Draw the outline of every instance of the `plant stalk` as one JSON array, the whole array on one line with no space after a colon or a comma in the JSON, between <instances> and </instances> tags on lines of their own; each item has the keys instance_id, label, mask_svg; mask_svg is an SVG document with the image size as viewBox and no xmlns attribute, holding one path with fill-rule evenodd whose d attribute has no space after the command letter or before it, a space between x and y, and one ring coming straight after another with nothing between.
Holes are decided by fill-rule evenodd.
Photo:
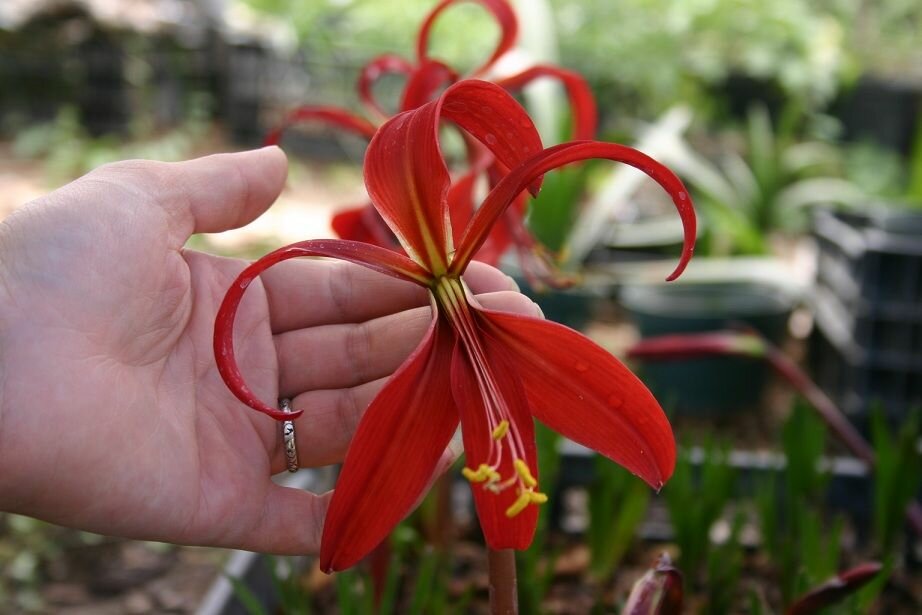
<instances>
[{"instance_id":1,"label":"plant stalk","mask_svg":"<svg viewBox=\"0 0 922 615\"><path fill-rule=\"evenodd\" d=\"M515 553L513 549L506 549L498 550L488 549L489 592L490 612L494 615L518 615L517 584Z\"/></svg>"}]
</instances>

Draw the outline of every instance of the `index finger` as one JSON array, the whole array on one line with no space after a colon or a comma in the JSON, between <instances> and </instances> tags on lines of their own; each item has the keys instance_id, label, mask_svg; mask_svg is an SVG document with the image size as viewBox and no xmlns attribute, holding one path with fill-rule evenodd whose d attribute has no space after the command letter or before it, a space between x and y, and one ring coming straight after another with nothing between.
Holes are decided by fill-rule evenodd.
<instances>
[{"instance_id":1,"label":"index finger","mask_svg":"<svg viewBox=\"0 0 922 615\"><path fill-rule=\"evenodd\" d=\"M276 334L308 327L331 324L359 323L397 312L429 304L428 290L414 284L399 280L351 263L324 259L299 259L282 262L262 273L261 277L267 296L272 331ZM512 279L493 267L473 261L463 277L474 292L483 293L518 289Z\"/></svg>"}]
</instances>

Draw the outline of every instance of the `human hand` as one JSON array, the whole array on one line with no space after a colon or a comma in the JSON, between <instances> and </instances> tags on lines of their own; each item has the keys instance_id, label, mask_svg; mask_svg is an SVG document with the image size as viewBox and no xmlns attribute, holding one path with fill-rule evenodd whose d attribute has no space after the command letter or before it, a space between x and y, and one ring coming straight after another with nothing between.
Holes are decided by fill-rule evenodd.
<instances>
[{"instance_id":1,"label":"human hand","mask_svg":"<svg viewBox=\"0 0 922 615\"><path fill-rule=\"evenodd\" d=\"M188 544L222 546L277 553L307 553L317 551L328 497L275 485L269 477L286 469L279 423L244 406L229 393L218 374L212 353L213 320L226 289L248 263L182 248L193 232L217 232L245 225L260 215L279 195L286 178L286 159L278 148L267 148L253 152L212 156L182 163L131 161L106 166L15 212L0 224L0 509L104 534ZM293 398L292 407L305 412L295 423L301 466L310 467L340 462L362 412L389 376L422 338L431 318L424 290L347 263L314 260L284 262L265 273L243 301L237 317L236 356L250 387L264 399ZM516 292L510 278L487 266L472 266L465 279L486 306L534 314L538 307Z\"/></svg>"}]
</instances>

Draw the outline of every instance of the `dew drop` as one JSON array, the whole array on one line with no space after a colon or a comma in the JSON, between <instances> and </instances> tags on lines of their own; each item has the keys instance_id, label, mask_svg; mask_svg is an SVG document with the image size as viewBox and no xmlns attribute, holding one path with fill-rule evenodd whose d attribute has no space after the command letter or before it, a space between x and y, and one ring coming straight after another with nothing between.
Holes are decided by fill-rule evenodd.
<instances>
[{"instance_id":1,"label":"dew drop","mask_svg":"<svg viewBox=\"0 0 922 615\"><path fill-rule=\"evenodd\" d=\"M495 145L497 141L497 137L494 134L490 133L486 134L484 138L485 142L489 145Z\"/></svg>"},{"instance_id":2,"label":"dew drop","mask_svg":"<svg viewBox=\"0 0 922 615\"><path fill-rule=\"evenodd\" d=\"M608 399L608 403L611 407L616 409L621 407L623 404L623 400L620 396L616 394L611 394Z\"/></svg>"},{"instance_id":3,"label":"dew drop","mask_svg":"<svg viewBox=\"0 0 922 615\"><path fill-rule=\"evenodd\" d=\"M683 191L679 191L677 194L677 195L680 200L685 200L687 197L686 193Z\"/></svg>"},{"instance_id":4,"label":"dew drop","mask_svg":"<svg viewBox=\"0 0 922 615\"><path fill-rule=\"evenodd\" d=\"M579 361L575 363L574 367L578 372L583 373L587 372L589 370L589 366L586 363Z\"/></svg>"}]
</instances>

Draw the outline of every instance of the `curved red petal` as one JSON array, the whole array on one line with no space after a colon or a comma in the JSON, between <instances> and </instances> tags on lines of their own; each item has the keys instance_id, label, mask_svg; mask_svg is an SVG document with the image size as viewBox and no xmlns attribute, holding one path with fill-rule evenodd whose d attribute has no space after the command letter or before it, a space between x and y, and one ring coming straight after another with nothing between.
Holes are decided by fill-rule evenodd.
<instances>
[{"instance_id":1,"label":"curved red petal","mask_svg":"<svg viewBox=\"0 0 922 615\"><path fill-rule=\"evenodd\" d=\"M362 419L346 455L325 520L320 555L320 568L326 572L349 568L374 549L411 510L427 486L440 458L458 425L458 412L451 398L450 371L453 337L450 326L435 317L426 337L373 400Z\"/></svg>"},{"instance_id":2,"label":"curved red petal","mask_svg":"<svg viewBox=\"0 0 922 615\"><path fill-rule=\"evenodd\" d=\"M437 273L446 271L453 244L449 231L448 191L450 179L438 140L438 126L441 118L449 119L486 146L501 163L512 167L540 150L540 137L524 109L505 90L487 82L467 80L452 85L437 100L396 116L379 128L366 153L365 166L365 181L368 192L376 208L410 256L428 270Z\"/></svg>"},{"instance_id":3,"label":"curved red petal","mask_svg":"<svg viewBox=\"0 0 922 615\"><path fill-rule=\"evenodd\" d=\"M392 74L409 75L414 72L414 67L409 61L395 54L382 54L369 61L362 69L357 80L356 87L361 102L371 111L383 119L391 115L382 108L374 97L373 88L375 82L386 74Z\"/></svg>"},{"instance_id":4,"label":"curved red petal","mask_svg":"<svg viewBox=\"0 0 922 615\"><path fill-rule=\"evenodd\" d=\"M491 431L487 421L483 395L473 368L471 357L460 340L456 344L451 367L452 394L460 412L467 468L476 468L488 461L492 444ZM512 486L496 494L483 488L483 484L472 483L471 488L486 543L493 549L526 549L531 543L537 523L538 509L536 505L530 505L513 517L507 517L506 512L519 496ZM489 371L508 407L513 425L512 429L517 430L524 446L526 462L537 479L537 457L533 422L522 386L506 353L499 347L482 347L488 364L478 366ZM512 457L505 454L498 468L499 474L505 479L516 475Z\"/></svg>"},{"instance_id":5,"label":"curved red petal","mask_svg":"<svg viewBox=\"0 0 922 615\"><path fill-rule=\"evenodd\" d=\"M670 195L683 223L684 229L684 240L682 253L678 265L666 280L672 280L678 277L686 267L693 253L696 234L696 219L693 205L687 190L679 178L666 167L638 150L619 144L590 141L577 141L550 147L512 170L497 184L484 201L465 231L450 268L452 273L460 274L487 237L495 221L524 188L550 170L575 162L596 158L622 162L641 170L662 186Z\"/></svg>"},{"instance_id":6,"label":"curved red petal","mask_svg":"<svg viewBox=\"0 0 922 615\"><path fill-rule=\"evenodd\" d=\"M334 214L331 220L331 226L338 237L348 240L362 242L394 250L399 250L399 244L385 223L372 205L369 203L358 207L343 210Z\"/></svg>"},{"instance_id":7,"label":"curved red petal","mask_svg":"<svg viewBox=\"0 0 922 615\"><path fill-rule=\"evenodd\" d=\"M485 81L469 79L454 84L443 93L439 100L442 116L454 122L486 147L493 155L496 161L508 168L514 168L542 151L542 143L538 132L526 110L503 88ZM525 185L536 194L541 181L537 178Z\"/></svg>"},{"instance_id":8,"label":"curved red petal","mask_svg":"<svg viewBox=\"0 0 922 615\"><path fill-rule=\"evenodd\" d=\"M284 131L296 124L312 121L316 121L329 124L367 138L371 139L376 131L376 127L367 120L348 111L337 107L316 106L302 106L288 113L281 123L267 135L264 141L264 145L277 145L281 140Z\"/></svg>"},{"instance_id":9,"label":"curved red petal","mask_svg":"<svg viewBox=\"0 0 922 615\"><path fill-rule=\"evenodd\" d=\"M517 74L496 81L497 85L511 91L518 91L533 81L542 77L548 77L553 78L561 82L565 89L570 103L573 115L573 140L590 140L595 138L597 127L597 106L589 84L582 75L572 71L549 65L537 65Z\"/></svg>"},{"instance_id":10,"label":"curved red petal","mask_svg":"<svg viewBox=\"0 0 922 615\"><path fill-rule=\"evenodd\" d=\"M262 412L277 420L289 420L300 415L301 410L286 414L273 405L268 405L256 397L246 384L235 358L233 339L233 327L240 302L246 290L258 275L273 265L291 258L310 256L320 256L337 258L359 264L393 277L428 286L427 274L406 257L385 249L365 244L340 240L309 240L280 248L248 266L237 278L229 288L216 315L213 345L217 368L226 385L237 398L255 410Z\"/></svg>"},{"instance_id":11,"label":"curved red petal","mask_svg":"<svg viewBox=\"0 0 922 615\"><path fill-rule=\"evenodd\" d=\"M499 58L512 48L515 43L518 32L518 23L513 9L506 0L442 0L427 16L420 28L417 38L417 56L420 63L428 59L429 37L434 23L441 13L453 5L465 1L474 2L484 7L496 20L500 28L500 37L492 54L483 64L471 73L476 76L490 69Z\"/></svg>"},{"instance_id":12,"label":"curved red petal","mask_svg":"<svg viewBox=\"0 0 922 615\"><path fill-rule=\"evenodd\" d=\"M477 175L474 171L463 175L452 183L447 196L449 212L454 239L460 239L460 234L472 217L474 212L474 191Z\"/></svg>"},{"instance_id":13,"label":"curved red petal","mask_svg":"<svg viewBox=\"0 0 922 615\"><path fill-rule=\"evenodd\" d=\"M411 110L435 99L440 88L450 85L458 80L458 74L442 62L427 60L410 73L401 99L400 111Z\"/></svg>"},{"instance_id":14,"label":"curved red petal","mask_svg":"<svg viewBox=\"0 0 922 615\"><path fill-rule=\"evenodd\" d=\"M579 333L553 322L480 309L488 347L501 346L512 356L534 416L551 428L574 441L599 452L639 476L654 488L659 489L672 474L675 462L675 443L670 425L660 406L643 383L610 353Z\"/></svg>"}]
</instances>

